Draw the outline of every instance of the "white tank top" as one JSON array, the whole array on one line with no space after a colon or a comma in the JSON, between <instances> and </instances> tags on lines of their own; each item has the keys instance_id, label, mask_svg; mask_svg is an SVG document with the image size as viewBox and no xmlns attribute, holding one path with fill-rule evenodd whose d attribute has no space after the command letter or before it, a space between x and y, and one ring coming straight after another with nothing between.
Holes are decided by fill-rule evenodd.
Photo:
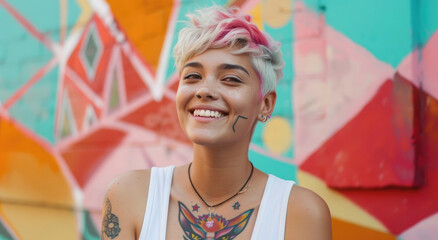
<instances>
[{"instance_id":1,"label":"white tank top","mask_svg":"<svg viewBox=\"0 0 438 240\"><path fill-rule=\"evenodd\" d=\"M259 240L274 239L283 240L284 238L286 218L288 201L291 189L295 183L292 181L287 181L272 175L269 175L261 202L252 235L251 240ZM168 166L170 167L160 168L153 167L151 170L150 182L147 203L142 228L140 233L139 240L166 240L166 235L167 221L170 192L174 166Z\"/></svg>"}]
</instances>

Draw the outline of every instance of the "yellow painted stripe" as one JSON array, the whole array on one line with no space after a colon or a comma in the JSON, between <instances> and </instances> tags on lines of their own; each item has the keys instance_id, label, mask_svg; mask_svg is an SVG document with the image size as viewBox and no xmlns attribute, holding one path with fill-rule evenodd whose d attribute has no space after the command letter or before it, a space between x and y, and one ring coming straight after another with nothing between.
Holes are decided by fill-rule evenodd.
<instances>
[{"instance_id":1,"label":"yellow painted stripe","mask_svg":"<svg viewBox=\"0 0 438 240\"><path fill-rule=\"evenodd\" d=\"M372 229L386 233L389 233L388 229L377 219L364 210L359 206L347 198L338 193L336 190L328 188L323 181L316 177L306 172L298 170L297 177L299 181L300 186L310 189L320 195L327 203L330 209L332 216L339 219Z\"/></svg>"}]
</instances>

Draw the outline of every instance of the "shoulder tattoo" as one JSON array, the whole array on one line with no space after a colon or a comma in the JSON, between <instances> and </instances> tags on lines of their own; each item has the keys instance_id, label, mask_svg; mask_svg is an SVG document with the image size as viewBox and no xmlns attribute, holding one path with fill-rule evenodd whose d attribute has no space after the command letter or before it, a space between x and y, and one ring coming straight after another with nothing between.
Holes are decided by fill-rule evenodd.
<instances>
[{"instance_id":1,"label":"shoulder tattoo","mask_svg":"<svg viewBox=\"0 0 438 240\"><path fill-rule=\"evenodd\" d=\"M105 234L108 238L112 239L116 238L119 234L121 230L119 226L119 220L117 216L111 212L112 208L111 203L108 197L105 197L104 210L104 214L102 222L102 240Z\"/></svg>"}]
</instances>

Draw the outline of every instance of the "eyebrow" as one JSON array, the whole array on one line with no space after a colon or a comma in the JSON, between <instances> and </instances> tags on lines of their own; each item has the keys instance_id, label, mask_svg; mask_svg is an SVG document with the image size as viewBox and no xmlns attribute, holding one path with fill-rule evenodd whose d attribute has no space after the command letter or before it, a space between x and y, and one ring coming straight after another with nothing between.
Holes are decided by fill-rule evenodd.
<instances>
[{"instance_id":1,"label":"eyebrow","mask_svg":"<svg viewBox=\"0 0 438 240\"><path fill-rule=\"evenodd\" d=\"M239 65L229 64L221 64L219 68L225 70L236 69L240 70L244 72L249 76L250 76L249 72L243 67Z\"/></svg>"},{"instance_id":2,"label":"eyebrow","mask_svg":"<svg viewBox=\"0 0 438 240\"><path fill-rule=\"evenodd\" d=\"M244 72L248 75L250 76L249 71L243 67L239 65L229 64L224 64L226 63L219 65L219 69L223 70L227 70L236 69L240 70ZM185 67L189 67L202 68L203 67L201 63L197 62L190 62L186 64L185 64L182 69L187 68Z\"/></svg>"},{"instance_id":3,"label":"eyebrow","mask_svg":"<svg viewBox=\"0 0 438 240\"><path fill-rule=\"evenodd\" d=\"M185 67L190 67L201 68L202 66L203 65L198 62L190 62L186 64L185 64L182 69L187 68Z\"/></svg>"}]
</instances>

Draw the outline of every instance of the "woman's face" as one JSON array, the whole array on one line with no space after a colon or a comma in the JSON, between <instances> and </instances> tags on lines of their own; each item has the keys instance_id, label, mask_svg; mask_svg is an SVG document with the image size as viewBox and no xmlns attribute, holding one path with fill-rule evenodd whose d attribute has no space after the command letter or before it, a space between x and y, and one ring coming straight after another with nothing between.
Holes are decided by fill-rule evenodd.
<instances>
[{"instance_id":1,"label":"woman's face","mask_svg":"<svg viewBox=\"0 0 438 240\"><path fill-rule=\"evenodd\" d=\"M226 48L221 49L211 49L197 56L193 57L186 61L181 71L179 86L176 98L177 110L180 123L183 130L192 142L203 145L220 144L232 143L243 139L249 142L251 137L252 131L264 102L259 100L260 89L259 80L247 54L235 55L231 53L232 49Z\"/></svg>"}]
</instances>

